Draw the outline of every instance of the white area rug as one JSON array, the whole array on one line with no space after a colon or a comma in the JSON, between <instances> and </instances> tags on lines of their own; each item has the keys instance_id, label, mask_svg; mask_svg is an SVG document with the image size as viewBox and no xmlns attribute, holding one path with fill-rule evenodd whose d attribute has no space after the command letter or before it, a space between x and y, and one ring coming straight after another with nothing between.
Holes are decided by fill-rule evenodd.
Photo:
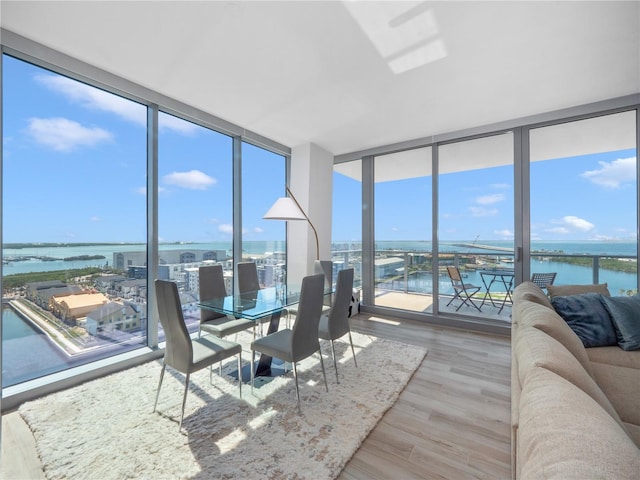
<instances>
[{"instance_id":1,"label":"white area rug","mask_svg":"<svg viewBox=\"0 0 640 480\"><path fill-rule=\"evenodd\" d=\"M322 343L329 393L325 391L318 355L298 365L302 412L297 410L293 373L262 382L252 396L250 384L243 385L243 399L239 398L237 380L214 370L213 385L209 384L209 369L192 374L182 433L178 431L184 377L167 367L156 414L152 412L161 366L160 361L149 363L23 404L19 412L33 431L46 477L52 479L214 479L330 479L335 478L382 416L393 404L426 354L426 349L353 333L358 369L354 365L348 340L336 342L340 380L337 385L328 342ZM223 366L223 373L236 371L237 360L233 357ZM249 335L240 334L238 341L248 346ZM250 353L243 351L243 362L248 363Z\"/></svg>"}]
</instances>

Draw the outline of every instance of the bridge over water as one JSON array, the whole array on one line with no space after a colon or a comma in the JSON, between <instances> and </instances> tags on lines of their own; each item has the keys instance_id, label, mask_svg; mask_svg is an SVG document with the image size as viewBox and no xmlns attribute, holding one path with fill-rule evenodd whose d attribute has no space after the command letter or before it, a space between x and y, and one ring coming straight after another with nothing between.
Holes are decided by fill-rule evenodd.
<instances>
[{"instance_id":1,"label":"bridge over water","mask_svg":"<svg viewBox=\"0 0 640 480\"><path fill-rule=\"evenodd\" d=\"M450 245L459 247L468 248L497 251L504 252L514 253L513 248L493 246L489 245L485 245L472 243L454 243Z\"/></svg>"}]
</instances>

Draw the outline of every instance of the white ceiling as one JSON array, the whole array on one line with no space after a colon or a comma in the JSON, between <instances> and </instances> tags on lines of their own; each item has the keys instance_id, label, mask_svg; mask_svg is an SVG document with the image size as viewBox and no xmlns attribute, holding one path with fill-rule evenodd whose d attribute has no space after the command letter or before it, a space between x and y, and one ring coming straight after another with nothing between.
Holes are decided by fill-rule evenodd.
<instances>
[{"instance_id":1,"label":"white ceiling","mask_svg":"<svg viewBox=\"0 0 640 480\"><path fill-rule=\"evenodd\" d=\"M445 2L238 1L67 1L3 1L0 7L0 20L2 27L291 147L313 142L336 155L392 143L480 126L640 92L640 1Z\"/></svg>"}]
</instances>

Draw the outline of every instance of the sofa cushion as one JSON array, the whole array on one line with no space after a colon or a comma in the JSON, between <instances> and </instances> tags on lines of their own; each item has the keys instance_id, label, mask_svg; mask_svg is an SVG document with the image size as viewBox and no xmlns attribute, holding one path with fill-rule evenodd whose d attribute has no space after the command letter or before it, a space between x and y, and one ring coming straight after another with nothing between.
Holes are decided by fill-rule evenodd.
<instances>
[{"instance_id":1,"label":"sofa cushion","mask_svg":"<svg viewBox=\"0 0 640 480\"><path fill-rule=\"evenodd\" d=\"M518 319L517 330L528 326L536 328L544 332L552 337L567 348L589 374L592 375L591 365L585 348L578 336L571 329L565 321L552 309L547 308L539 304L529 301L524 300L515 304L513 308L513 318Z\"/></svg>"},{"instance_id":2,"label":"sofa cushion","mask_svg":"<svg viewBox=\"0 0 640 480\"><path fill-rule=\"evenodd\" d=\"M603 295L610 296L610 293L608 289L608 285L606 283L602 284L571 285L550 285L546 287L550 298L557 296L563 296L587 293L599 293Z\"/></svg>"},{"instance_id":3,"label":"sofa cushion","mask_svg":"<svg viewBox=\"0 0 640 480\"><path fill-rule=\"evenodd\" d=\"M566 296L555 296L550 300L556 311L567 323L580 339L585 347L598 347L615 345L619 342L608 310L603 303L603 295L598 293L586 293Z\"/></svg>"},{"instance_id":4,"label":"sofa cushion","mask_svg":"<svg viewBox=\"0 0 640 480\"><path fill-rule=\"evenodd\" d=\"M625 423L625 426L628 432L630 437L634 442L639 449L640 449L640 426L628 423Z\"/></svg>"},{"instance_id":5,"label":"sofa cushion","mask_svg":"<svg viewBox=\"0 0 640 480\"><path fill-rule=\"evenodd\" d=\"M595 362L632 368L636 369L640 371L640 351L625 351L616 345L611 347L599 347L586 349L587 356L592 365Z\"/></svg>"},{"instance_id":6,"label":"sofa cushion","mask_svg":"<svg viewBox=\"0 0 640 480\"><path fill-rule=\"evenodd\" d=\"M628 479L637 478L640 471L640 451L631 439L613 418L609 415L589 396L577 387L554 373L538 367L529 377L523 389L520 402L520 426L518 434L518 463L516 475L523 479Z\"/></svg>"},{"instance_id":7,"label":"sofa cushion","mask_svg":"<svg viewBox=\"0 0 640 480\"><path fill-rule=\"evenodd\" d=\"M591 397L624 429L622 421L610 401L596 382L571 353L559 342L545 333L535 328L529 327L519 328L515 344L512 346L516 353L520 384L525 388L530 373L538 368L544 368L555 373L579 388Z\"/></svg>"},{"instance_id":8,"label":"sofa cushion","mask_svg":"<svg viewBox=\"0 0 640 480\"><path fill-rule=\"evenodd\" d=\"M513 303L518 303L522 300L528 300L539 304L551 309L553 308L549 298L542 289L532 282L526 281L519 285L515 290L513 294Z\"/></svg>"},{"instance_id":9,"label":"sofa cushion","mask_svg":"<svg viewBox=\"0 0 640 480\"><path fill-rule=\"evenodd\" d=\"M617 337L617 342L620 347L627 351L640 349L640 294L635 296L603 297L603 301L613 321Z\"/></svg>"},{"instance_id":10,"label":"sofa cushion","mask_svg":"<svg viewBox=\"0 0 640 480\"><path fill-rule=\"evenodd\" d=\"M623 423L630 423L640 426L640 370L632 368L601 363L592 363L592 368L595 380L609 400Z\"/></svg>"}]
</instances>

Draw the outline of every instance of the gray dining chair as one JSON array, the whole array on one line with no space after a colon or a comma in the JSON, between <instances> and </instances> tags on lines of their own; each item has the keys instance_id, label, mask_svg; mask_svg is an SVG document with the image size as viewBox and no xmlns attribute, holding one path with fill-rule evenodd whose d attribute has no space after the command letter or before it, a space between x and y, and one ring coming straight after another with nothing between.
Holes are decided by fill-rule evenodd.
<instances>
[{"instance_id":1,"label":"gray dining chair","mask_svg":"<svg viewBox=\"0 0 640 480\"><path fill-rule=\"evenodd\" d=\"M257 270L256 262L240 262L237 264L238 286L238 291L240 295L248 295L261 289L260 285ZM261 338L263 335L263 324L269 322L273 316L268 315L254 321L255 323L259 324ZM254 329L254 340L255 338L255 327Z\"/></svg>"},{"instance_id":2,"label":"gray dining chair","mask_svg":"<svg viewBox=\"0 0 640 480\"><path fill-rule=\"evenodd\" d=\"M333 283L333 262L330 260L314 260L314 274L323 273L325 277L325 289L331 290ZM326 307L322 310L328 310L331 306L333 301L332 294L328 294L324 296L323 305Z\"/></svg>"},{"instance_id":3,"label":"gray dining chair","mask_svg":"<svg viewBox=\"0 0 640 480\"><path fill-rule=\"evenodd\" d=\"M155 286L159 318L166 337L166 345L161 373L156 395L153 412L155 412L164 375L167 365L185 375L185 387L183 396L179 430L181 430L190 378L190 374L207 367L210 367L210 382L214 381L212 365L235 355L238 355L238 378L240 397L242 397L241 350L242 345L212 336L207 336L203 338L192 339L189 334L184 319L176 283L164 280L155 280Z\"/></svg>"},{"instance_id":4,"label":"gray dining chair","mask_svg":"<svg viewBox=\"0 0 640 480\"><path fill-rule=\"evenodd\" d=\"M256 322L246 319L225 315L206 308L200 308L200 334L203 332L212 334L221 338L226 336L235 334L246 329L253 328L255 333ZM216 298L221 298L227 296L222 265L209 265L199 267L199 297L201 301Z\"/></svg>"},{"instance_id":5,"label":"gray dining chair","mask_svg":"<svg viewBox=\"0 0 640 480\"><path fill-rule=\"evenodd\" d=\"M303 278L298 307L295 323L291 329L284 329L270 334L253 341L251 345L251 383L253 391L255 377L254 368L254 356L256 351L292 363L294 374L298 408L300 405L300 398L296 363L319 351L320 361L326 389L328 393L328 388L322 355L321 356L318 334L318 327L321 314L324 289L324 274L317 274Z\"/></svg>"},{"instance_id":6,"label":"gray dining chair","mask_svg":"<svg viewBox=\"0 0 640 480\"><path fill-rule=\"evenodd\" d=\"M337 383L339 383L336 354L335 351L334 340L348 334L355 365L357 368L357 363L349 323L349 309L353 288L354 271L351 267L350 269L344 269L338 272L336 289L334 301L332 307L329 312L322 315L319 322L318 335L320 339L330 340Z\"/></svg>"}]
</instances>

